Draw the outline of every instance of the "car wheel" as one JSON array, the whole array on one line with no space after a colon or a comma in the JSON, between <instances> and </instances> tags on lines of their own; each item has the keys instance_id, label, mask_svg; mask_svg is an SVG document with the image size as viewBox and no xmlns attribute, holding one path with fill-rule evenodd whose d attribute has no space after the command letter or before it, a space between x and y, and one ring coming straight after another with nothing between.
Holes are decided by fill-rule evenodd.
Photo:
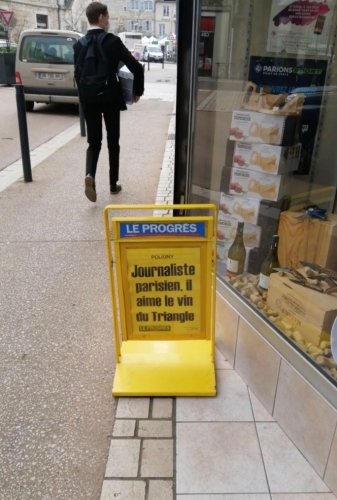
<instances>
[{"instance_id":1,"label":"car wheel","mask_svg":"<svg viewBox=\"0 0 337 500\"><path fill-rule=\"evenodd\" d=\"M29 112L33 111L34 107L34 101L25 101L25 107L27 112Z\"/></svg>"}]
</instances>

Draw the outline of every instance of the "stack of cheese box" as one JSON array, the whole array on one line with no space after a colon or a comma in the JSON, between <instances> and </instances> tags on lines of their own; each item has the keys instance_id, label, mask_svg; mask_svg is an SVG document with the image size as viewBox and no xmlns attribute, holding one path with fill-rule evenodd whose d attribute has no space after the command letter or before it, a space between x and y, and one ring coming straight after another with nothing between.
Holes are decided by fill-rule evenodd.
<instances>
[{"instance_id":1,"label":"stack of cheese box","mask_svg":"<svg viewBox=\"0 0 337 500\"><path fill-rule=\"evenodd\" d=\"M254 274L260 272L260 267L268 252L271 242L272 235L277 233L278 222L281 210L285 209L282 202L290 193L292 172L298 169L302 145L298 143L300 120L298 116L284 116L248 111L233 111L231 123L230 136L227 142L225 165L222 172L218 230L218 264L219 274L224 274L226 265L228 250L234 240L238 221L244 222L244 243L246 247L246 264L245 269Z\"/></svg>"}]
</instances>

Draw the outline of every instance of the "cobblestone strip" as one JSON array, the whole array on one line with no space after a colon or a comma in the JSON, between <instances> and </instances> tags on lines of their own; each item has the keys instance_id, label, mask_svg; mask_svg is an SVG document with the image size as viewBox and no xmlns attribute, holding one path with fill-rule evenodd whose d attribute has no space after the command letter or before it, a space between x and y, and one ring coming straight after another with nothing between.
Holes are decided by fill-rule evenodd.
<instances>
[{"instance_id":1,"label":"cobblestone strip","mask_svg":"<svg viewBox=\"0 0 337 500\"><path fill-rule=\"evenodd\" d=\"M155 205L166 205L173 204L174 175L175 144L175 104L174 106L168 130L168 137L166 143L160 178L159 181ZM156 216L170 215L170 210L154 210L153 215Z\"/></svg>"},{"instance_id":2,"label":"cobblestone strip","mask_svg":"<svg viewBox=\"0 0 337 500\"><path fill-rule=\"evenodd\" d=\"M175 474L175 457L176 451L175 428L175 398L119 398L118 404L100 500L166 500L172 500L176 499ZM167 205L173 203L174 162L175 152L175 104L170 122L161 173L158 187L156 205ZM155 210L152 215L157 216L170 215L169 210Z\"/></svg>"},{"instance_id":3,"label":"cobblestone strip","mask_svg":"<svg viewBox=\"0 0 337 500\"><path fill-rule=\"evenodd\" d=\"M175 500L175 400L171 398L158 398L119 398L104 480L100 500L157 500Z\"/></svg>"}]
</instances>

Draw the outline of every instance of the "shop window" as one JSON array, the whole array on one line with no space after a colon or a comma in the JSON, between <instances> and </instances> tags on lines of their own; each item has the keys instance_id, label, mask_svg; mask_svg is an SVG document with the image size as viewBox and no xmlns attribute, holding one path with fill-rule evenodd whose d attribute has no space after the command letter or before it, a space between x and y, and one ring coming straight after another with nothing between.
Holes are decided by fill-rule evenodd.
<instances>
[{"instance_id":1,"label":"shop window","mask_svg":"<svg viewBox=\"0 0 337 500\"><path fill-rule=\"evenodd\" d=\"M38 14L36 14L36 24L37 28L43 29L47 29L48 27L48 15Z\"/></svg>"},{"instance_id":2,"label":"shop window","mask_svg":"<svg viewBox=\"0 0 337 500\"><path fill-rule=\"evenodd\" d=\"M310 22L293 22L291 0L260 0L252 2L238 0L235 13L218 12L208 4L200 18L197 103L191 175L192 183L190 202L195 203L215 201L219 207L217 262L218 276L249 306L262 315L272 328L332 381L337 384L337 359L333 359L331 348L331 333L337 326L337 201L336 197L337 175L337 142L335 136L337 124L337 48L334 42L337 31L337 4L332 1L324 2L322 13L312 8Z\"/></svg>"}]
</instances>

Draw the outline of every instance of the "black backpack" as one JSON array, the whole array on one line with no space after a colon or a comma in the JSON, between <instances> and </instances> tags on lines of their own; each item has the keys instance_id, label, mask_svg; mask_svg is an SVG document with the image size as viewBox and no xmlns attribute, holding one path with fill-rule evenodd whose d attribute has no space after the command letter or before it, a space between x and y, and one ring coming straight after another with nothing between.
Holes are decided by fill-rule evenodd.
<instances>
[{"instance_id":1,"label":"black backpack","mask_svg":"<svg viewBox=\"0 0 337 500\"><path fill-rule=\"evenodd\" d=\"M83 46L75 66L75 72L74 74L78 89L80 101L83 103L103 103L111 100L111 86L109 86L109 64L103 49L102 44L108 33L104 32L98 35L93 35L88 38L85 36L78 40Z\"/></svg>"}]
</instances>

